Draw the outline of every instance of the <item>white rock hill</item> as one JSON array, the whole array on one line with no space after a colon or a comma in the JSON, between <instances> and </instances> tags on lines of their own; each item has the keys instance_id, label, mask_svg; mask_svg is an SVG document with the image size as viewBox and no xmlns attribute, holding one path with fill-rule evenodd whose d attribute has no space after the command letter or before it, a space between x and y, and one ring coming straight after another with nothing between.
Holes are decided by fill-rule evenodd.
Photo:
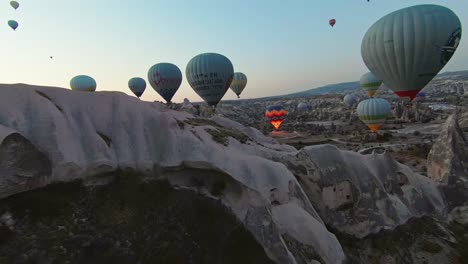
<instances>
[{"instance_id":1,"label":"white rock hill","mask_svg":"<svg viewBox=\"0 0 468 264\"><path fill-rule=\"evenodd\" d=\"M150 178L165 178L180 188L193 188L193 177L203 178L207 185L222 178L226 183L226 190L219 200L231 208L233 212L264 248L269 257L279 263L301 263L314 261L298 253L287 245L286 239L292 239L314 250L324 263L342 263L345 258L342 248L335 236L329 232L292 173L281 163L272 161L297 152L294 148L277 144L274 140L265 137L255 129L246 128L235 122L219 117L208 120L188 120L194 117L189 113L170 110L160 103L142 102L136 98L117 92L73 92L66 89L18 84L14 85L0 85L0 173L0 198L46 185L53 182L83 179L89 184L99 184L105 179L104 175L120 168L133 168L142 172ZM213 132L235 133L243 143L229 136L225 145L212 139ZM210 185L201 191L209 195ZM188 170L192 173L183 173Z\"/></svg>"}]
</instances>

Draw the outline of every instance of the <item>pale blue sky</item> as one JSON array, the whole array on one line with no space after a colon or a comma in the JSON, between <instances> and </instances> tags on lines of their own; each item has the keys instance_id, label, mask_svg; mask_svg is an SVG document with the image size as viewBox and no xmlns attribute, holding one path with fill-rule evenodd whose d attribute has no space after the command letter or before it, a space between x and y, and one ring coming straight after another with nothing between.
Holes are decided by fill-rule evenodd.
<instances>
[{"instance_id":1,"label":"pale blue sky","mask_svg":"<svg viewBox=\"0 0 468 264\"><path fill-rule=\"evenodd\" d=\"M15 11L9 4L9 0L1 0L0 5L0 17L4 20L0 26L0 83L22 83L69 87L69 80L75 75L86 74L95 78L98 84L98 90L116 90L131 94L127 87L128 78L138 76L147 79L147 71L154 63L169 62L176 64L184 74L184 80L173 101L180 102L186 97L193 101L202 101L185 81L185 66L192 57L202 52L216 52L227 56L232 62L236 71L243 71L248 77L248 83L242 98L252 98L300 91L332 83L357 80L367 70L360 56L361 40L368 27L385 14L407 6L430 3L443 5L452 9L460 18L464 28L468 28L468 0L440 0L434 1L404 0L312 0L240 0L234 1L220 0L19 0L20 8ZM464 35L455 55L443 71L468 70L468 41ZM149 85L142 99L147 100L163 100ZM16 33L7 26L8 19L16 19L20 24ZM224 99L233 99L237 96L229 90ZM338 21L332 29L328 24L330 17Z\"/></svg>"}]
</instances>

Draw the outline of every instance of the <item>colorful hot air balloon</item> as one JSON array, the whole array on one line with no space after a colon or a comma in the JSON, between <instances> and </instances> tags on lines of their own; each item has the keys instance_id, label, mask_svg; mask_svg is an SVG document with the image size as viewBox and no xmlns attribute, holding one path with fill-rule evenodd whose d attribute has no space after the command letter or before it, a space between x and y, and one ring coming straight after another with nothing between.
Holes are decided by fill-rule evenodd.
<instances>
[{"instance_id":1,"label":"colorful hot air balloon","mask_svg":"<svg viewBox=\"0 0 468 264\"><path fill-rule=\"evenodd\" d=\"M307 112L309 109L309 105L303 102L302 102L300 103L299 103L297 107L297 111L301 113Z\"/></svg>"},{"instance_id":2,"label":"colorful hot air balloon","mask_svg":"<svg viewBox=\"0 0 468 264\"><path fill-rule=\"evenodd\" d=\"M19 3L16 1L10 1L10 5L16 10L19 6Z\"/></svg>"},{"instance_id":3,"label":"colorful hot air balloon","mask_svg":"<svg viewBox=\"0 0 468 264\"><path fill-rule=\"evenodd\" d=\"M287 111L281 106L272 106L268 107L265 113L265 115L269 120L270 124L274 126L275 129L279 129L287 114Z\"/></svg>"},{"instance_id":4,"label":"colorful hot air balloon","mask_svg":"<svg viewBox=\"0 0 468 264\"><path fill-rule=\"evenodd\" d=\"M148 79L150 84L157 93L166 100L167 104L171 102L172 98L177 91L180 86L182 82L182 74L180 70L176 65L169 63L159 63L154 65L149 69L148 74Z\"/></svg>"},{"instance_id":5,"label":"colorful hot air balloon","mask_svg":"<svg viewBox=\"0 0 468 264\"><path fill-rule=\"evenodd\" d=\"M139 98L140 98L145 90L146 86L146 82L144 79L137 77L133 77L135 78L131 78L128 82L128 85L131 91Z\"/></svg>"},{"instance_id":6,"label":"colorful hot air balloon","mask_svg":"<svg viewBox=\"0 0 468 264\"><path fill-rule=\"evenodd\" d=\"M336 25L336 20L334 19L330 19L329 21L329 25L333 27L334 27L335 23Z\"/></svg>"},{"instance_id":7,"label":"colorful hot air balloon","mask_svg":"<svg viewBox=\"0 0 468 264\"><path fill-rule=\"evenodd\" d=\"M361 86L366 92L369 97L373 97L374 95L377 91L382 83L382 80L381 80L375 76L372 72L369 72L365 74L360 78L360 84Z\"/></svg>"},{"instance_id":8,"label":"colorful hot air balloon","mask_svg":"<svg viewBox=\"0 0 468 264\"><path fill-rule=\"evenodd\" d=\"M385 82L388 87L401 97L408 97L412 100L420 90L424 88L445 65L451 58L459 44L462 32L460 20L450 9L436 5L419 5L399 10L385 16L379 20L369 28L362 41L361 50L362 58L369 69Z\"/></svg>"},{"instance_id":9,"label":"colorful hot air balloon","mask_svg":"<svg viewBox=\"0 0 468 264\"><path fill-rule=\"evenodd\" d=\"M96 82L92 77L85 75L80 75L73 77L70 82L70 86L72 90L79 91L85 91L92 92L96 90Z\"/></svg>"},{"instance_id":10,"label":"colorful hot air balloon","mask_svg":"<svg viewBox=\"0 0 468 264\"><path fill-rule=\"evenodd\" d=\"M234 69L232 64L229 59L222 55L214 53L205 53L196 56L190 60L186 68L186 77L189 84L195 91L205 102L214 107L218 104L230 86L234 75Z\"/></svg>"},{"instance_id":11,"label":"colorful hot air balloon","mask_svg":"<svg viewBox=\"0 0 468 264\"><path fill-rule=\"evenodd\" d=\"M9 19L8 24L13 30L16 30L18 26L18 22L14 20L10 20Z\"/></svg>"},{"instance_id":12,"label":"colorful hot air balloon","mask_svg":"<svg viewBox=\"0 0 468 264\"><path fill-rule=\"evenodd\" d=\"M239 99L240 97L240 95L246 86L247 82L247 78L245 74L241 72L235 72L234 75L233 80L230 87L234 92L237 96Z\"/></svg>"},{"instance_id":13,"label":"colorful hot air balloon","mask_svg":"<svg viewBox=\"0 0 468 264\"><path fill-rule=\"evenodd\" d=\"M347 95L343 98L343 102L348 106L351 107L357 104L358 103L358 99L355 95L349 94Z\"/></svg>"},{"instance_id":14,"label":"colorful hot air balloon","mask_svg":"<svg viewBox=\"0 0 468 264\"><path fill-rule=\"evenodd\" d=\"M372 99L363 100L357 107L357 113L360 120L364 123L374 132L378 131L378 130L383 124L391 112L391 108L390 104L386 100L379 98L370 98Z\"/></svg>"}]
</instances>

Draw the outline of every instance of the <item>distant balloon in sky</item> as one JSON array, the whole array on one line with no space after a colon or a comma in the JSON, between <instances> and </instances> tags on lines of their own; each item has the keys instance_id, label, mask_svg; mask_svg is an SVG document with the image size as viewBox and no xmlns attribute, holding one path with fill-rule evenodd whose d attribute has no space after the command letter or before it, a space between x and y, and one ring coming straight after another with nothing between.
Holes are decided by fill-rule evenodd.
<instances>
[{"instance_id":1,"label":"distant balloon in sky","mask_svg":"<svg viewBox=\"0 0 468 264\"><path fill-rule=\"evenodd\" d=\"M131 91L139 98L140 98L145 90L146 86L146 81L143 79L139 77L133 77L135 78L131 78L128 82L128 85Z\"/></svg>"},{"instance_id":2,"label":"distant balloon in sky","mask_svg":"<svg viewBox=\"0 0 468 264\"><path fill-rule=\"evenodd\" d=\"M391 113L391 107L388 101L380 98L372 98L365 100L361 101L357 107L357 113L360 120L364 123L374 132L378 131L378 130L385 122L387 118Z\"/></svg>"},{"instance_id":3,"label":"distant balloon in sky","mask_svg":"<svg viewBox=\"0 0 468 264\"><path fill-rule=\"evenodd\" d=\"M239 99L240 97L240 95L246 86L247 82L247 78L245 74L241 72L235 72L234 75L233 80L230 87L234 92L237 96Z\"/></svg>"},{"instance_id":4,"label":"distant balloon in sky","mask_svg":"<svg viewBox=\"0 0 468 264\"><path fill-rule=\"evenodd\" d=\"M374 95L377 91L382 83L382 80L375 76L372 72L369 72L365 74L360 78L360 84L361 86L366 92L369 97L373 97Z\"/></svg>"},{"instance_id":5,"label":"distant balloon in sky","mask_svg":"<svg viewBox=\"0 0 468 264\"><path fill-rule=\"evenodd\" d=\"M16 30L18 26L18 22L14 20L10 20L9 19L8 24L13 30Z\"/></svg>"},{"instance_id":6,"label":"distant balloon in sky","mask_svg":"<svg viewBox=\"0 0 468 264\"><path fill-rule=\"evenodd\" d=\"M154 65L149 69L148 74L148 79L150 84L157 93L166 100L167 103L170 103L175 93L176 93L182 82L182 74L180 70L176 65L169 63L159 63Z\"/></svg>"},{"instance_id":7,"label":"distant balloon in sky","mask_svg":"<svg viewBox=\"0 0 468 264\"><path fill-rule=\"evenodd\" d=\"M16 10L19 6L19 3L16 1L10 1L10 5Z\"/></svg>"},{"instance_id":8,"label":"distant balloon in sky","mask_svg":"<svg viewBox=\"0 0 468 264\"><path fill-rule=\"evenodd\" d=\"M357 104L358 102L358 98L354 95L350 94L346 94L348 95L344 96L343 101L347 106L351 107Z\"/></svg>"},{"instance_id":9,"label":"distant balloon in sky","mask_svg":"<svg viewBox=\"0 0 468 264\"><path fill-rule=\"evenodd\" d=\"M297 111L301 113L307 112L309 109L309 105L303 102L302 102L298 104L297 107Z\"/></svg>"},{"instance_id":10,"label":"distant balloon in sky","mask_svg":"<svg viewBox=\"0 0 468 264\"><path fill-rule=\"evenodd\" d=\"M70 86L72 90L79 91L85 91L92 92L96 90L96 82L92 77L85 75L80 75L73 77L70 82Z\"/></svg>"},{"instance_id":11,"label":"distant balloon in sky","mask_svg":"<svg viewBox=\"0 0 468 264\"><path fill-rule=\"evenodd\" d=\"M229 88L233 79L234 72L234 68L230 60L226 57L220 54L212 53L205 53L196 56L190 60L186 68L186 77L189 84L202 99L211 106L216 107Z\"/></svg>"},{"instance_id":12,"label":"distant balloon in sky","mask_svg":"<svg viewBox=\"0 0 468 264\"><path fill-rule=\"evenodd\" d=\"M369 70L384 81L386 85L400 97L409 97L412 101L419 91L424 88L445 65L450 60L458 46L461 39L462 32L460 20L455 13L448 8L436 5L418 5L399 10L384 16L369 28L362 41L361 48L362 57Z\"/></svg>"},{"instance_id":13,"label":"distant balloon in sky","mask_svg":"<svg viewBox=\"0 0 468 264\"><path fill-rule=\"evenodd\" d=\"M265 118L266 116L269 120L270 124L274 126L275 129L279 129L287 114L287 113L286 109L281 106L272 106L268 107L265 113Z\"/></svg>"},{"instance_id":14,"label":"distant balloon in sky","mask_svg":"<svg viewBox=\"0 0 468 264\"><path fill-rule=\"evenodd\" d=\"M333 27L334 27L335 23L336 25L336 20L334 19L330 19L329 21L329 25Z\"/></svg>"}]
</instances>

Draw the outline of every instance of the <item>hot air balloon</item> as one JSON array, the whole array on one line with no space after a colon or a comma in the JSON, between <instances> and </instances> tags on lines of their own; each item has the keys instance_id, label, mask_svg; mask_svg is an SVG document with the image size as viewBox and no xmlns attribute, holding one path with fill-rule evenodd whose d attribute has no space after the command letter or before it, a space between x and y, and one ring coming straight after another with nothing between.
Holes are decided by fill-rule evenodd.
<instances>
[{"instance_id":1,"label":"hot air balloon","mask_svg":"<svg viewBox=\"0 0 468 264\"><path fill-rule=\"evenodd\" d=\"M139 98L140 98L145 90L146 86L146 82L144 79L137 77L133 77L135 78L131 78L128 82L128 85L131 91Z\"/></svg>"},{"instance_id":2,"label":"hot air balloon","mask_svg":"<svg viewBox=\"0 0 468 264\"><path fill-rule=\"evenodd\" d=\"M358 102L358 98L355 96L351 94L346 95L343 99L343 101L347 106L351 107L357 104Z\"/></svg>"},{"instance_id":3,"label":"hot air balloon","mask_svg":"<svg viewBox=\"0 0 468 264\"><path fill-rule=\"evenodd\" d=\"M8 24L13 30L16 30L18 26L18 22L14 20L10 20L9 19Z\"/></svg>"},{"instance_id":4,"label":"hot air balloon","mask_svg":"<svg viewBox=\"0 0 468 264\"><path fill-rule=\"evenodd\" d=\"M148 74L148 79L150 84L157 93L166 100L167 104L171 102L172 98L177 91L180 86L182 82L182 74L180 70L176 65L169 63L159 63L154 65L149 69Z\"/></svg>"},{"instance_id":5,"label":"hot air balloon","mask_svg":"<svg viewBox=\"0 0 468 264\"><path fill-rule=\"evenodd\" d=\"M70 86L72 90L79 91L85 91L92 92L96 90L96 82L92 77L85 75L80 75L73 77L70 82Z\"/></svg>"},{"instance_id":6,"label":"hot air balloon","mask_svg":"<svg viewBox=\"0 0 468 264\"><path fill-rule=\"evenodd\" d=\"M19 6L19 3L16 1L10 1L10 5L16 10Z\"/></svg>"},{"instance_id":7,"label":"hot air balloon","mask_svg":"<svg viewBox=\"0 0 468 264\"><path fill-rule=\"evenodd\" d=\"M362 41L361 48L362 57L369 70L384 81L386 85L400 97L408 97L413 100L417 93L426 86L451 58L459 44L462 32L460 21L456 15L448 8L436 5L418 5L399 10L384 16L369 28Z\"/></svg>"},{"instance_id":8,"label":"hot air balloon","mask_svg":"<svg viewBox=\"0 0 468 264\"><path fill-rule=\"evenodd\" d=\"M379 98L373 98L364 100L359 103L357 107L357 113L360 120L364 123L374 132L378 131L378 130L383 124L391 112L391 108L390 104L386 100Z\"/></svg>"},{"instance_id":9,"label":"hot air balloon","mask_svg":"<svg viewBox=\"0 0 468 264\"><path fill-rule=\"evenodd\" d=\"M237 96L239 99L240 97L240 95L246 86L247 82L247 78L245 74L240 72L235 72L234 75L230 88L232 89Z\"/></svg>"},{"instance_id":10,"label":"hot air balloon","mask_svg":"<svg viewBox=\"0 0 468 264\"><path fill-rule=\"evenodd\" d=\"M287 111L281 106L272 106L268 107L265 113L265 115L269 120L270 124L274 126L275 129L279 129L287 114Z\"/></svg>"},{"instance_id":11,"label":"hot air balloon","mask_svg":"<svg viewBox=\"0 0 468 264\"><path fill-rule=\"evenodd\" d=\"M333 27L334 27L335 23L336 25L336 20L334 19L330 19L329 21L329 25Z\"/></svg>"},{"instance_id":12,"label":"hot air balloon","mask_svg":"<svg viewBox=\"0 0 468 264\"><path fill-rule=\"evenodd\" d=\"M229 59L222 55L214 53L205 53L196 56L190 60L186 68L186 77L189 84L202 99L211 106L214 107L218 104L230 86L234 75L234 69L232 64Z\"/></svg>"},{"instance_id":13,"label":"hot air balloon","mask_svg":"<svg viewBox=\"0 0 468 264\"><path fill-rule=\"evenodd\" d=\"M301 113L307 112L309 108L309 105L303 102L302 102L298 104L297 107L297 111Z\"/></svg>"},{"instance_id":14,"label":"hot air balloon","mask_svg":"<svg viewBox=\"0 0 468 264\"><path fill-rule=\"evenodd\" d=\"M361 86L366 92L369 97L373 97L374 95L377 91L382 83L382 80L381 80L375 76L372 72L369 72L365 74L360 78L360 84Z\"/></svg>"}]
</instances>

